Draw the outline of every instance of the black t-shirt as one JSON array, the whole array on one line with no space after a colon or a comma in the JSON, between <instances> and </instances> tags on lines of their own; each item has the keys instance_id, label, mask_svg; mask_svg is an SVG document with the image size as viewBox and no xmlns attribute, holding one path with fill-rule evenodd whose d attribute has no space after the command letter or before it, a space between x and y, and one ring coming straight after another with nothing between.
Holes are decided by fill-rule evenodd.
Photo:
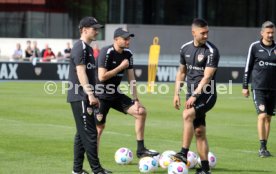
<instances>
[{"instance_id":1,"label":"black t-shirt","mask_svg":"<svg viewBox=\"0 0 276 174\"><path fill-rule=\"evenodd\" d=\"M186 76L188 91L190 93L194 91L197 87L199 83L202 79L204 75L205 66L206 67L211 67L218 68L219 58L220 57L218 49L213 44L208 41L204 44L195 48L194 43L195 42L191 41L186 43L181 47L180 54L180 63L185 66L186 66L187 72ZM212 79L214 83L214 88L215 86L215 74Z\"/></svg>"},{"instance_id":2,"label":"black t-shirt","mask_svg":"<svg viewBox=\"0 0 276 174\"><path fill-rule=\"evenodd\" d=\"M30 49L31 53L30 54L26 48L25 52L25 56L26 58L30 58L33 54L33 50L32 52L31 47Z\"/></svg>"},{"instance_id":3,"label":"black t-shirt","mask_svg":"<svg viewBox=\"0 0 276 174\"><path fill-rule=\"evenodd\" d=\"M266 46L260 41L256 41L251 44L249 48L247 59L247 63L246 63L243 81L243 89L248 89L248 85L251 74L252 76L252 89L267 90L276 90L276 44L274 43L270 46Z\"/></svg>"},{"instance_id":4,"label":"black t-shirt","mask_svg":"<svg viewBox=\"0 0 276 174\"><path fill-rule=\"evenodd\" d=\"M120 65L123 60L126 59L129 61L129 65L128 69L133 69L133 56L132 52L128 49L124 49L122 53L118 53L114 48L113 45L111 45L105 47L101 49L99 57L97 59L97 67L104 68L108 71L112 70ZM124 70L120 72L115 76L105 81L101 82L100 82L98 78L98 74L96 71L97 77L97 88L101 89L99 91L96 95L100 98L107 99L111 99L116 98L119 93L118 90L120 88L118 88L124 75L125 71L126 70Z\"/></svg>"},{"instance_id":5,"label":"black t-shirt","mask_svg":"<svg viewBox=\"0 0 276 174\"><path fill-rule=\"evenodd\" d=\"M70 48L66 48L64 51L65 54L70 54L72 49ZM67 58L71 57L69 56L70 57L65 57Z\"/></svg>"},{"instance_id":6,"label":"black t-shirt","mask_svg":"<svg viewBox=\"0 0 276 174\"><path fill-rule=\"evenodd\" d=\"M69 70L69 87L70 87L68 91L67 101L70 102L86 100L88 99L86 94L81 86L77 75L76 68L77 65L86 65L86 72L89 82L93 90L95 86L95 71L96 69L95 60L93 56L93 52L91 47L87 44L81 40L78 40L74 45L71 51L70 63Z\"/></svg>"},{"instance_id":7,"label":"black t-shirt","mask_svg":"<svg viewBox=\"0 0 276 174\"><path fill-rule=\"evenodd\" d=\"M72 48L71 50L71 48L66 48L64 51L64 53L71 53Z\"/></svg>"}]
</instances>

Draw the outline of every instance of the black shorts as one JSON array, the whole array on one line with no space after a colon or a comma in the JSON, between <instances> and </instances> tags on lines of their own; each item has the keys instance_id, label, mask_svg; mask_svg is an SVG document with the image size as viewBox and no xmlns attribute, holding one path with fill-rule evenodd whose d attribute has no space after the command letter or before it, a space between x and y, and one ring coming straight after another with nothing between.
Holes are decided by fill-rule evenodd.
<instances>
[{"instance_id":1,"label":"black shorts","mask_svg":"<svg viewBox=\"0 0 276 174\"><path fill-rule=\"evenodd\" d=\"M253 95L253 99L255 106L257 114L265 113L270 116L275 115L275 111L276 97L276 91L264 90L259 90L255 89L252 91Z\"/></svg>"},{"instance_id":2,"label":"black shorts","mask_svg":"<svg viewBox=\"0 0 276 174\"><path fill-rule=\"evenodd\" d=\"M202 125L205 126L206 126L206 120L205 122L206 113L211 109L212 109L216 102L217 96L216 94L208 94L202 93L197 99L194 105L194 108L196 113L196 117L193 123L194 124L194 128L196 128ZM186 95L187 99L191 96L190 95Z\"/></svg>"},{"instance_id":3,"label":"black shorts","mask_svg":"<svg viewBox=\"0 0 276 174\"><path fill-rule=\"evenodd\" d=\"M109 100L103 99L98 99L100 100L100 104L99 113L95 112L95 116L96 124L98 125L105 124L106 122L106 117L108 113L110 108L112 108L116 110L125 114L127 114L127 109L133 105L134 105L134 101L130 98L127 96L123 94L121 94L117 97L113 99L107 99Z\"/></svg>"}]
</instances>

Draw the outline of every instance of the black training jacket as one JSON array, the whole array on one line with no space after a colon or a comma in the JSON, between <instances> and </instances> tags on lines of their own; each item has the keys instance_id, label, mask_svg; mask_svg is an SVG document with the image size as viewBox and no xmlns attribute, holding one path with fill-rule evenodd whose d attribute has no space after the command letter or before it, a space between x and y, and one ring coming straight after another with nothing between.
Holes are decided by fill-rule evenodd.
<instances>
[{"instance_id":1,"label":"black training jacket","mask_svg":"<svg viewBox=\"0 0 276 174\"><path fill-rule=\"evenodd\" d=\"M245 68L243 82L243 89L248 89L248 85L250 77L251 75L252 77L252 89L267 90L276 90L276 46L274 42L271 46L266 46L260 41L256 41L251 44L249 48L246 65Z\"/></svg>"}]
</instances>

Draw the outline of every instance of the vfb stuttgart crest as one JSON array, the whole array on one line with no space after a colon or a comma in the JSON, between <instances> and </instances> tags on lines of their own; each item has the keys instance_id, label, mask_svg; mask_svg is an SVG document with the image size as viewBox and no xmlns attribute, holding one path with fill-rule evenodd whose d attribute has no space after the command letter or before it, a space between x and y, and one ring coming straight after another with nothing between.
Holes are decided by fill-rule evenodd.
<instances>
[{"instance_id":1,"label":"vfb stuttgart crest","mask_svg":"<svg viewBox=\"0 0 276 174\"><path fill-rule=\"evenodd\" d=\"M103 118L103 114L98 113L97 115L96 113L96 119L100 122L101 122Z\"/></svg>"},{"instance_id":2,"label":"vfb stuttgart crest","mask_svg":"<svg viewBox=\"0 0 276 174\"><path fill-rule=\"evenodd\" d=\"M91 107L87 107L87 112L90 116L93 112L93 109Z\"/></svg>"},{"instance_id":3,"label":"vfb stuttgart crest","mask_svg":"<svg viewBox=\"0 0 276 174\"><path fill-rule=\"evenodd\" d=\"M262 104L259 105L259 110L262 111L266 110L265 109L265 106Z\"/></svg>"},{"instance_id":4,"label":"vfb stuttgart crest","mask_svg":"<svg viewBox=\"0 0 276 174\"><path fill-rule=\"evenodd\" d=\"M200 62L203 60L204 56L204 54L200 53L197 58L199 63Z\"/></svg>"}]
</instances>

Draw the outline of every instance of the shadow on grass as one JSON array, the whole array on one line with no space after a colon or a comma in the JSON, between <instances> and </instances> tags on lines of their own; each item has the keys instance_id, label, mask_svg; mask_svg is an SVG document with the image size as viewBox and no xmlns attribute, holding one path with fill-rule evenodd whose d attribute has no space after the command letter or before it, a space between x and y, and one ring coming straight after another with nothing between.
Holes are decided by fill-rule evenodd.
<instances>
[{"instance_id":1,"label":"shadow on grass","mask_svg":"<svg viewBox=\"0 0 276 174\"><path fill-rule=\"evenodd\" d=\"M274 173L274 171L264 170L248 169L234 169L220 168L216 168L212 171L215 172L226 172L228 173L229 171L229 174L232 173Z\"/></svg>"}]
</instances>

